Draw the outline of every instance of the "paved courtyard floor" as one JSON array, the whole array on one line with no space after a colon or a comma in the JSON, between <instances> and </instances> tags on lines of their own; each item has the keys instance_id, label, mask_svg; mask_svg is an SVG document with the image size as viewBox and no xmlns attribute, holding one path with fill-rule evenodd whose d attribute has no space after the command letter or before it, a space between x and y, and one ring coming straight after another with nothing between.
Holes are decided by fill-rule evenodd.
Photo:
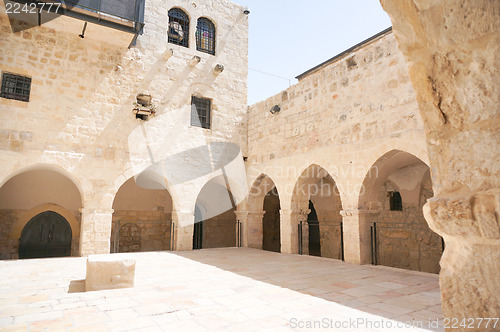
<instances>
[{"instance_id":1,"label":"paved courtyard floor","mask_svg":"<svg viewBox=\"0 0 500 332\"><path fill-rule=\"evenodd\" d=\"M391 331L416 330L408 326L418 326L417 330L444 330L435 326L437 319L442 320L438 275L379 266L360 266L320 257L289 255L244 248L226 248L179 252L158 252L119 254L136 260L135 288L82 292L86 266L85 259L77 257L8 261L0 261L0 331L239 331L311 331L320 330L343 331Z\"/></svg>"}]
</instances>

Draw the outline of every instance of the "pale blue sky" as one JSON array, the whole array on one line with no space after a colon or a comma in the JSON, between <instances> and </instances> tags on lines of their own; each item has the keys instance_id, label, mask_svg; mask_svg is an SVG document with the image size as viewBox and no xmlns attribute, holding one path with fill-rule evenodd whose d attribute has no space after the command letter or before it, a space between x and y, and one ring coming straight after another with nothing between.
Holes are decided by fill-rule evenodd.
<instances>
[{"instance_id":1,"label":"pale blue sky","mask_svg":"<svg viewBox=\"0 0 500 332\"><path fill-rule=\"evenodd\" d=\"M296 83L296 76L390 26L391 22L387 14L383 10L378 0L231 0L246 6L250 9L249 21L249 58L248 101L249 105L265 99L285 89L290 85L288 80L263 74L259 71L290 79L292 85Z\"/></svg>"}]
</instances>

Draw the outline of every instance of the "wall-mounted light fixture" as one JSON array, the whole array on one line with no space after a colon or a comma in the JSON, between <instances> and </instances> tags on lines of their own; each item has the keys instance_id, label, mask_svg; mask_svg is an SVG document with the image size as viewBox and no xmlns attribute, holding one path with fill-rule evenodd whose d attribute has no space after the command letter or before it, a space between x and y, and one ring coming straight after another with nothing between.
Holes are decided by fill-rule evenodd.
<instances>
[{"instance_id":1,"label":"wall-mounted light fixture","mask_svg":"<svg viewBox=\"0 0 500 332\"><path fill-rule=\"evenodd\" d=\"M248 7L245 7L243 11L243 12L245 15L249 15L250 13L250 11Z\"/></svg>"},{"instance_id":2,"label":"wall-mounted light fixture","mask_svg":"<svg viewBox=\"0 0 500 332\"><path fill-rule=\"evenodd\" d=\"M219 75L224 70L224 66L220 64L216 64L216 65L213 70L213 72L215 75Z\"/></svg>"},{"instance_id":3,"label":"wall-mounted light fixture","mask_svg":"<svg viewBox=\"0 0 500 332\"><path fill-rule=\"evenodd\" d=\"M193 56L193 58L188 61L188 63L191 67L195 67L201 60L202 59L198 56Z\"/></svg>"},{"instance_id":4,"label":"wall-mounted light fixture","mask_svg":"<svg viewBox=\"0 0 500 332\"><path fill-rule=\"evenodd\" d=\"M145 121L149 120L149 117L154 115L156 112L156 106L151 103L152 98L151 95L143 94L141 93L137 95L135 104L134 105L133 113L135 113L137 119L145 120Z\"/></svg>"},{"instance_id":5,"label":"wall-mounted light fixture","mask_svg":"<svg viewBox=\"0 0 500 332\"><path fill-rule=\"evenodd\" d=\"M275 114L279 112L280 112L281 109L279 105L275 105L270 109L270 113Z\"/></svg>"}]
</instances>

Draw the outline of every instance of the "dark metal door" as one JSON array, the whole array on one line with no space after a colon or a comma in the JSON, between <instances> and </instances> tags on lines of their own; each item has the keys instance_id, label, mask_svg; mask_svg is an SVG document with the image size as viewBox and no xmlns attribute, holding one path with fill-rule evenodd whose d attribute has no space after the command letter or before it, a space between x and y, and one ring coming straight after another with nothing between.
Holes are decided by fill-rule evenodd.
<instances>
[{"instance_id":1,"label":"dark metal door","mask_svg":"<svg viewBox=\"0 0 500 332\"><path fill-rule=\"evenodd\" d=\"M197 207L195 207L195 219L193 235L193 250L200 249L202 249L203 226L202 215L200 209Z\"/></svg>"},{"instance_id":2,"label":"dark metal door","mask_svg":"<svg viewBox=\"0 0 500 332\"><path fill-rule=\"evenodd\" d=\"M32 218L25 226L22 232L19 245L19 258L63 257L71 255L71 243L72 233L71 228L66 219L57 213L52 211L47 211L39 214Z\"/></svg>"},{"instance_id":3,"label":"dark metal door","mask_svg":"<svg viewBox=\"0 0 500 332\"><path fill-rule=\"evenodd\" d=\"M309 255L316 256L321 256L321 251L320 232L319 223L316 211L312 202L309 200L309 208L311 211L308 216L309 236Z\"/></svg>"}]
</instances>

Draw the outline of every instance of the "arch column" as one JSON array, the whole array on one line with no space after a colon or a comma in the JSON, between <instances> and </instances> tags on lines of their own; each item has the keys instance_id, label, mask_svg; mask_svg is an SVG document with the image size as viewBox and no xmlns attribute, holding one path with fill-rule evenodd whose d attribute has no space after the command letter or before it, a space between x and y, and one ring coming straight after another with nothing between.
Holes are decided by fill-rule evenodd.
<instances>
[{"instance_id":1,"label":"arch column","mask_svg":"<svg viewBox=\"0 0 500 332\"><path fill-rule=\"evenodd\" d=\"M175 226L174 231L174 249L178 251L186 251L193 250L193 242L194 220L194 215L192 211L172 211L172 220Z\"/></svg>"},{"instance_id":2,"label":"arch column","mask_svg":"<svg viewBox=\"0 0 500 332\"><path fill-rule=\"evenodd\" d=\"M344 260L347 262L357 264L371 264L371 249L370 222L373 217L381 212L377 210L368 210L352 209L350 210L344 210L340 211L343 221L344 256Z\"/></svg>"},{"instance_id":3,"label":"arch column","mask_svg":"<svg viewBox=\"0 0 500 332\"><path fill-rule=\"evenodd\" d=\"M110 241L113 209L99 208L82 208L80 211L82 215L81 220L80 245L80 256L86 256L94 254L110 254Z\"/></svg>"},{"instance_id":4,"label":"arch column","mask_svg":"<svg viewBox=\"0 0 500 332\"><path fill-rule=\"evenodd\" d=\"M298 240L298 226L301 221L307 221L307 215L306 211L298 210L294 210L280 209L280 228L281 250L282 253L295 254L299 253Z\"/></svg>"}]
</instances>

